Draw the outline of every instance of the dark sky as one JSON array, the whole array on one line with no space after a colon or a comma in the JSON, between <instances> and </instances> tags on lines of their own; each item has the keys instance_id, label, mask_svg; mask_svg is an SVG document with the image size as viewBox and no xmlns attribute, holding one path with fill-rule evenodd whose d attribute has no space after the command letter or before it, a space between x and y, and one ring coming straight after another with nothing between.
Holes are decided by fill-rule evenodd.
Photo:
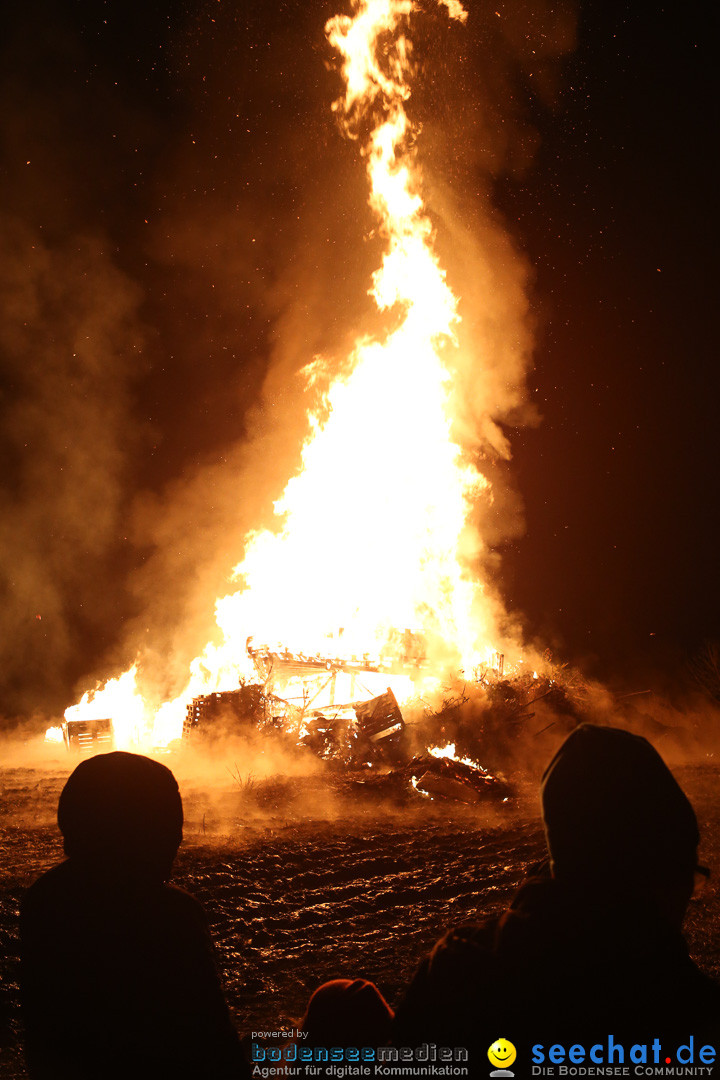
<instances>
[{"instance_id":1,"label":"dark sky","mask_svg":"<svg viewBox=\"0 0 720 1080\"><path fill-rule=\"evenodd\" d=\"M527 534L512 556L514 599L549 636L557 628L562 643L607 677L622 669L631 680L645 666L675 668L706 639L718 636L718 525L717 222L712 132L717 116L712 54L714 37L708 6L668 4L649 9L626 4L590 2L580 6L578 48L567 65L560 112L538 119L543 141L534 168L521 187L505 186L501 201L537 271L535 301L544 321L533 378L545 423L516 442L517 478L527 506Z\"/></svg>"},{"instance_id":2,"label":"dark sky","mask_svg":"<svg viewBox=\"0 0 720 1080\"><path fill-rule=\"evenodd\" d=\"M265 423L253 410L270 363L280 399L284 376L314 351L340 349L356 322L376 257L356 149L339 137L328 108L338 89L321 29L338 4L71 2L33 0L5 11L0 39L2 294L0 320L2 493L3 707L6 714L57 709L72 701L77 681L127 662L129 640L164 626L157 652L172 648L173 632L199 606L200 587L221 591L221 575L238 555L238 540L255 521L254 497L246 495L243 513L225 510L221 463L234 460L244 433ZM556 93L534 92L525 61L493 52L489 11L470 0L462 88L467 104L511 87L510 99L492 106L507 113L522 152L506 151L486 170L481 145L463 147L462 183L476 170L492 188L493 206L534 268L530 296L537 341L530 387L544 422L513 433L515 484L525 504L526 533L504 549L503 590L510 610L523 613L530 634L602 678L640 680L649 666L663 671L718 633L715 264L713 40L710 6L675 3L649 10L630 3L583 2L577 13L577 46L555 64ZM502 16L543 29L544 7L509 3ZM458 30L446 48L435 46L449 86ZM297 448L289 431L286 451L289 468ZM331 292L335 315L318 318Z\"/></svg>"}]
</instances>

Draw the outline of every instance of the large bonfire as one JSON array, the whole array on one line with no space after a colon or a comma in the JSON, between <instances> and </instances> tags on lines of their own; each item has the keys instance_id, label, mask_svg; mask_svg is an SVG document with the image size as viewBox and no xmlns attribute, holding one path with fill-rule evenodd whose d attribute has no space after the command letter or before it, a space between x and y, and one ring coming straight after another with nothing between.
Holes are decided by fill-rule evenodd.
<instances>
[{"instance_id":1,"label":"large bonfire","mask_svg":"<svg viewBox=\"0 0 720 1080\"><path fill-rule=\"evenodd\" d=\"M476 500L490 498L490 485L455 435L450 394L457 355L458 303L435 252L433 228L424 205L413 143L416 135L406 111L412 72L412 44L405 33L417 5L411 0L354 0L354 14L337 16L326 23L327 38L340 58L346 89L333 106L348 136L358 141L370 183L369 200L386 247L369 291L390 327L381 338L360 334L349 356L333 365L321 357L310 357L304 372L315 399L299 472L290 478L275 508L275 529L250 532L231 578L236 590L215 602L220 644L212 643L192 662L185 691L153 714L143 701L141 672L137 664L66 711L66 719L112 717L117 745L163 745L180 735L187 704L198 695L235 688L244 680L255 678L252 653L278 651L303 661L339 658L362 669L367 695L392 687L400 702L452 668L468 672L491 663L497 635L492 606L477 570L482 540L468 525ZM464 22L467 14L458 0L438 0L451 19ZM410 641L423 661L412 668L397 662ZM340 689L333 682L333 692L348 701L356 684ZM287 696L299 691L290 678L282 689Z\"/></svg>"}]
</instances>

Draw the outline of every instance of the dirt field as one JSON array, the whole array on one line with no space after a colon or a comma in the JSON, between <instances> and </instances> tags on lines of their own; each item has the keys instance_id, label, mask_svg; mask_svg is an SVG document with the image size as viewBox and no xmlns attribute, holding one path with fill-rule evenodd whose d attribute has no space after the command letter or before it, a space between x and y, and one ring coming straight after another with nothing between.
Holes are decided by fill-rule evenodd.
<instances>
[{"instance_id":1,"label":"dirt field","mask_svg":"<svg viewBox=\"0 0 720 1080\"><path fill-rule=\"evenodd\" d=\"M389 799L373 788L331 775L289 778L281 782L235 782L226 770L226 782L208 787L180 777L186 808L185 838L173 880L191 891L205 906L212 925L231 1010L242 1034L257 1028L289 1026L301 1016L310 992L325 979L348 974L373 979L391 1002L397 997L421 955L448 925L498 910L545 848L533 780L519 784L517 797L501 807L469 807L420 799ZM58 796L73 763L60 759L43 767L9 766L0 769L0 961L0 1077L23 1078L17 994L17 919L20 896L36 876L62 858L61 841L53 820ZM703 837L702 859L720 872L720 767L711 760L675 771L696 807ZM720 893L713 879L699 899L692 904L686 927L693 955L706 970L720 978Z\"/></svg>"}]
</instances>

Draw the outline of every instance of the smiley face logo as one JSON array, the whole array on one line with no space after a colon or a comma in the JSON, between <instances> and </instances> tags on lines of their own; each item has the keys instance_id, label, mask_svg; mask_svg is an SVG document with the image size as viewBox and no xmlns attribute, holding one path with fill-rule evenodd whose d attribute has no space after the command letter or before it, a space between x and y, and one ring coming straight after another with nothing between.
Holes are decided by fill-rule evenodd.
<instances>
[{"instance_id":1,"label":"smiley face logo","mask_svg":"<svg viewBox=\"0 0 720 1080\"><path fill-rule=\"evenodd\" d=\"M488 1053L488 1057L491 1064L498 1069L504 1070L513 1064L516 1058L517 1054L515 1046L507 1039L499 1038L489 1048Z\"/></svg>"}]
</instances>

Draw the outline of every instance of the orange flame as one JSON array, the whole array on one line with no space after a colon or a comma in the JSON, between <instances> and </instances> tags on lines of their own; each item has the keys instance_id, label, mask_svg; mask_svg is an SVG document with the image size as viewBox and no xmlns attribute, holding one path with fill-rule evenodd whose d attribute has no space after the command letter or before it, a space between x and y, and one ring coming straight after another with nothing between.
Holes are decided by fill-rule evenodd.
<instances>
[{"instance_id":1,"label":"orange flame","mask_svg":"<svg viewBox=\"0 0 720 1080\"><path fill-rule=\"evenodd\" d=\"M437 746L428 749L428 753L432 756L438 759L447 759L476 768L482 769L482 767L478 762L466 757L458 757L456 753L456 747L455 743L449 743L442 747Z\"/></svg>"}]
</instances>

